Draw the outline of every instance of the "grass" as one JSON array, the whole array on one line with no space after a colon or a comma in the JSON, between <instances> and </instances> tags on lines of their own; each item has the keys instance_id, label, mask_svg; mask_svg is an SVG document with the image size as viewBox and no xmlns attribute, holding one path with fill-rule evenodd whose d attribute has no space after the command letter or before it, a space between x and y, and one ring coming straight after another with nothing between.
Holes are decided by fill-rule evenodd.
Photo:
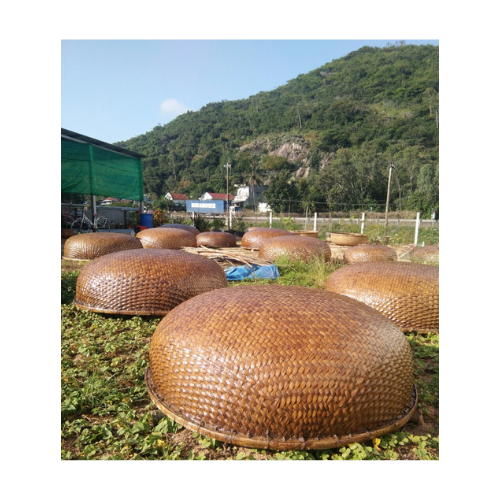
<instances>
[{"instance_id":1,"label":"grass","mask_svg":"<svg viewBox=\"0 0 500 500\"><path fill-rule=\"evenodd\" d=\"M424 422L406 424L402 430L377 439L330 450L278 452L244 448L219 442L186 429L161 414L148 398L143 375L148 364L149 342L161 318L111 316L78 310L72 303L79 269L61 272L61 325L62 329L61 346L61 457L65 460L339 460L433 460L439 457L439 335L407 334L414 358L415 381L419 394L419 406ZM315 260L308 264L281 259L277 263L281 276L276 280L259 280L270 285L295 285L323 288L327 276L342 264ZM256 282L230 283L230 286L245 286Z\"/></svg>"},{"instance_id":2,"label":"grass","mask_svg":"<svg viewBox=\"0 0 500 500\"><path fill-rule=\"evenodd\" d=\"M361 233L361 225L354 222L354 219L346 219L345 221L328 224L322 224L318 223L317 227L318 233L318 237L323 240L326 240L326 232L344 232ZM388 226L387 235L390 239L388 243L394 245L403 244L414 244L415 236L415 228L412 226L393 226ZM418 240L418 244L433 245L439 243L439 226L421 226L419 229ZM384 241L385 228L383 221L379 224L365 224L364 233L368 238L368 243L374 243L378 241ZM273 228L292 230L298 230L303 229L303 225L296 224L292 218L282 218L280 219L273 219ZM255 223L252 227L269 227L269 223ZM312 225L308 223L308 230L312 230Z\"/></svg>"}]
</instances>

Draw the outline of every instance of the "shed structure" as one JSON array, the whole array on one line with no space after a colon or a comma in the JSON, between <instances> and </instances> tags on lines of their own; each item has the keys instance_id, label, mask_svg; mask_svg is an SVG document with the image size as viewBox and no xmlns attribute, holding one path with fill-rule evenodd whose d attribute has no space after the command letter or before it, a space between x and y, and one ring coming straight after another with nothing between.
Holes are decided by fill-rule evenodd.
<instances>
[{"instance_id":1,"label":"shed structure","mask_svg":"<svg viewBox=\"0 0 500 500\"><path fill-rule=\"evenodd\" d=\"M88 194L95 196L112 197L135 200L140 202L144 201L143 184L142 159L146 156L129 150L61 128L61 193Z\"/></svg>"}]
</instances>

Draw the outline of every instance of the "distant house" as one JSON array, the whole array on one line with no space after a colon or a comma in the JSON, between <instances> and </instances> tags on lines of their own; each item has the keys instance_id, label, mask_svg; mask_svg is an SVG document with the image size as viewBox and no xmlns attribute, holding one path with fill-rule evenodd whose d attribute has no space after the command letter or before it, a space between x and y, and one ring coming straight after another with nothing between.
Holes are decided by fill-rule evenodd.
<instances>
[{"instance_id":1,"label":"distant house","mask_svg":"<svg viewBox=\"0 0 500 500\"><path fill-rule=\"evenodd\" d=\"M113 203L119 202L121 200L117 198L107 197L109 198L105 198L101 203L101 206L104 206L109 205Z\"/></svg>"},{"instance_id":2,"label":"distant house","mask_svg":"<svg viewBox=\"0 0 500 500\"><path fill-rule=\"evenodd\" d=\"M205 192L200 198L200 200L204 201L209 200L227 200L227 194L225 193L211 193ZM232 201L236 198L233 195L229 194L229 200Z\"/></svg>"},{"instance_id":3,"label":"distant house","mask_svg":"<svg viewBox=\"0 0 500 500\"><path fill-rule=\"evenodd\" d=\"M166 199L172 201L173 201L176 206L185 206L188 199L186 195L185 194L177 193L166 193L165 198Z\"/></svg>"},{"instance_id":4,"label":"distant house","mask_svg":"<svg viewBox=\"0 0 500 500\"><path fill-rule=\"evenodd\" d=\"M268 189L268 186L259 186L255 185L253 189L255 196L255 201L253 198L252 193L252 189L247 184L242 186L238 186L237 193L233 203L235 206L242 207L246 205L249 205L256 208L259 212L265 212L271 210L269 206L264 201L263 193Z\"/></svg>"}]
</instances>

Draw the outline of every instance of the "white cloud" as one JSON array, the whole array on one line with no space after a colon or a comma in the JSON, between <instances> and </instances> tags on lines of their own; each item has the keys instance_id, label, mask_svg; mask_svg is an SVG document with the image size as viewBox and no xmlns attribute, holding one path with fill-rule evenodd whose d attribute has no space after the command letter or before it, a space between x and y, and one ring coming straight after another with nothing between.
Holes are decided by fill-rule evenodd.
<instances>
[{"instance_id":1,"label":"white cloud","mask_svg":"<svg viewBox=\"0 0 500 500\"><path fill-rule=\"evenodd\" d=\"M191 109L182 103L175 99L171 98L165 100L161 102L160 107L161 113L177 116L186 112Z\"/></svg>"}]
</instances>

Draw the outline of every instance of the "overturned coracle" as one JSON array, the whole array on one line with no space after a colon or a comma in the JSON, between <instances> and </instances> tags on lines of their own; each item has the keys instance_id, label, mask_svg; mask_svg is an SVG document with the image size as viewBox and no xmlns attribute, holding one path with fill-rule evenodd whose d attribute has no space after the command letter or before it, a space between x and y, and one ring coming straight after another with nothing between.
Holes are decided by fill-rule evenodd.
<instances>
[{"instance_id":1,"label":"overturned coracle","mask_svg":"<svg viewBox=\"0 0 500 500\"><path fill-rule=\"evenodd\" d=\"M299 260L308 261L315 258L322 258L326 261L329 261L331 257L331 251L329 245L323 241L318 239L306 237L299 237L295 235L289 236L281 236L275 237L263 242L260 246L259 251L259 257L269 261L274 261L277 257L285 256L293 260Z\"/></svg>"},{"instance_id":2,"label":"overturned coracle","mask_svg":"<svg viewBox=\"0 0 500 500\"><path fill-rule=\"evenodd\" d=\"M179 249L183 247L196 247L196 236L191 232L187 230L174 228L152 228L141 231L137 234L137 238L140 239L144 248L173 249Z\"/></svg>"},{"instance_id":3,"label":"overturned coracle","mask_svg":"<svg viewBox=\"0 0 500 500\"><path fill-rule=\"evenodd\" d=\"M344 262L352 264L355 263L374 262L379 261L397 261L397 253L392 248L382 245L359 245L346 249L343 257Z\"/></svg>"},{"instance_id":4,"label":"overturned coracle","mask_svg":"<svg viewBox=\"0 0 500 500\"><path fill-rule=\"evenodd\" d=\"M196 227L184 224L176 223L168 223L170 224L165 224L161 226L159 226L160 228L173 229L182 229L187 230L194 234L195 236L201 232L196 228Z\"/></svg>"},{"instance_id":5,"label":"overturned coracle","mask_svg":"<svg viewBox=\"0 0 500 500\"><path fill-rule=\"evenodd\" d=\"M63 258L70 260L90 260L115 252L138 249L143 248L141 241L134 236L128 234L118 233L111 233L95 232L97 233L78 234L67 239L64 245Z\"/></svg>"},{"instance_id":6,"label":"overturned coracle","mask_svg":"<svg viewBox=\"0 0 500 500\"><path fill-rule=\"evenodd\" d=\"M161 412L188 428L218 440L245 446L281 450L333 448L383 435L404 425L416 409L417 397L413 382L413 362L410 346L404 335L394 324L372 309L356 301L335 293L305 287L250 285L249 286L216 290L191 299L180 305L161 321L153 336L150 349L150 364L145 376L148 393Z\"/></svg>"},{"instance_id":7,"label":"overturned coracle","mask_svg":"<svg viewBox=\"0 0 500 500\"><path fill-rule=\"evenodd\" d=\"M292 236L292 233L286 230L274 228L256 228L246 232L243 237L240 245L244 248L258 250L263 242L271 238L282 236Z\"/></svg>"},{"instance_id":8,"label":"overturned coracle","mask_svg":"<svg viewBox=\"0 0 500 500\"><path fill-rule=\"evenodd\" d=\"M236 237L232 234L227 232L204 232L196 235L196 241L198 246L204 246L218 248L237 247Z\"/></svg>"},{"instance_id":9,"label":"overturned coracle","mask_svg":"<svg viewBox=\"0 0 500 500\"><path fill-rule=\"evenodd\" d=\"M439 267L401 262L371 262L345 266L332 273L327 280L326 289L350 297L366 304L378 311L391 320L404 332L416 331L430 333L439 333Z\"/></svg>"},{"instance_id":10,"label":"overturned coracle","mask_svg":"<svg viewBox=\"0 0 500 500\"><path fill-rule=\"evenodd\" d=\"M133 315L164 315L181 303L199 294L219 288L227 287L227 280L223 270L217 263L207 258L176 250L150 249L124 251L110 254L91 262L82 269L78 277L74 302L77 307L101 313Z\"/></svg>"}]
</instances>

